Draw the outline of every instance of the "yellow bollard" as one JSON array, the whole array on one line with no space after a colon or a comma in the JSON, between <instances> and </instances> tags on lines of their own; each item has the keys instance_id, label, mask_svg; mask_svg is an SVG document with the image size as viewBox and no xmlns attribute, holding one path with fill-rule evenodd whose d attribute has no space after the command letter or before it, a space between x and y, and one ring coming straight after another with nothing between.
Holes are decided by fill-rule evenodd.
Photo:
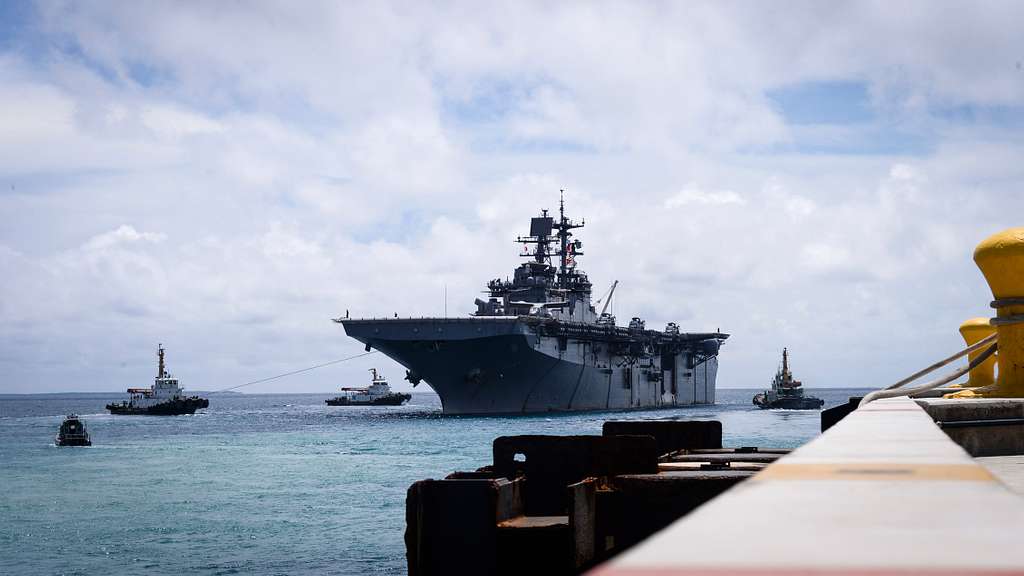
<instances>
[{"instance_id":1,"label":"yellow bollard","mask_svg":"<svg viewBox=\"0 0 1024 576\"><path fill-rule=\"evenodd\" d=\"M989 285L995 298L991 305L997 310L996 317L991 320L998 334L999 372L995 388L984 395L992 397L1024 397L1024 226L999 232L983 240L975 249L974 259Z\"/></svg>"},{"instance_id":2,"label":"yellow bollard","mask_svg":"<svg viewBox=\"0 0 1024 576\"><path fill-rule=\"evenodd\" d=\"M979 341L997 331L990 323L988 318L978 317L969 319L961 324L959 330L967 346L974 345ZM994 384L996 360L996 355L992 355L970 372L968 382L950 387L980 387ZM985 350L980 349L968 354L968 362L971 362Z\"/></svg>"}]
</instances>

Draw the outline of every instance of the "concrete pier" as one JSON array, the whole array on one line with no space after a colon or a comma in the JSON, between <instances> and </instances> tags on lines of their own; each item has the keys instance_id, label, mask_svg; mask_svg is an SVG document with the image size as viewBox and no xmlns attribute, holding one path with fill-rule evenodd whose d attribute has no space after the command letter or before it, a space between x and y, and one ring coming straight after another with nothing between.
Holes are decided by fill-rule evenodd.
<instances>
[{"instance_id":1,"label":"concrete pier","mask_svg":"<svg viewBox=\"0 0 1024 576\"><path fill-rule=\"evenodd\" d=\"M751 479L711 501L591 572L600 576L692 574L1024 574L1024 499L999 480L1000 473L983 466L950 438L915 400L899 398L877 401L854 411L818 438L772 464Z\"/></svg>"}]
</instances>

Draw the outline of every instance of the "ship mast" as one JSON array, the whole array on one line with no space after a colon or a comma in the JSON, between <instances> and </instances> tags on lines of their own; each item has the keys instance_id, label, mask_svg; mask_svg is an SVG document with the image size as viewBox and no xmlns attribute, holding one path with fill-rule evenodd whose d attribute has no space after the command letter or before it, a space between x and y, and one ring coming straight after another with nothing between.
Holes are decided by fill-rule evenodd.
<instances>
[{"instance_id":1,"label":"ship mast","mask_svg":"<svg viewBox=\"0 0 1024 576\"><path fill-rule=\"evenodd\" d=\"M163 378L165 374L164 349L162 348L162 344L158 344L158 357L159 359L158 378Z\"/></svg>"},{"instance_id":2,"label":"ship mast","mask_svg":"<svg viewBox=\"0 0 1024 576\"><path fill-rule=\"evenodd\" d=\"M583 227L586 221L584 221L579 224L572 223L565 215L564 206L564 189L560 189L560 209L559 222L553 226L558 230L557 235L559 239L559 257L558 288L564 289L568 287L568 278L569 274L568 270L569 250L570 243L569 239L572 235L570 230ZM583 253L574 248L574 255L582 255Z\"/></svg>"},{"instance_id":3,"label":"ship mast","mask_svg":"<svg viewBox=\"0 0 1024 576\"><path fill-rule=\"evenodd\" d=\"M560 214L558 230L558 234L560 246L559 287L564 289L564 282L567 266L567 256L566 251L568 239L568 231L564 226L566 222L564 211L564 190L560 188Z\"/></svg>"}]
</instances>

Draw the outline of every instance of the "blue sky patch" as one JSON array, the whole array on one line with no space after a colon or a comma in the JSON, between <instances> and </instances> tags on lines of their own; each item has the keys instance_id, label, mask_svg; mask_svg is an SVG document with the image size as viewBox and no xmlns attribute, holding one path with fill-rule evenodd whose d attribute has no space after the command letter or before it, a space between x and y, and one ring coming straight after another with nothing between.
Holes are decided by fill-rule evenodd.
<instances>
[{"instance_id":1,"label":"blue sky patch","mask_svg":"<svg viewBox=\"0 0 1024 576\"><path fill-rule=\"evenodd\" d=\"M476 82L469 97L459 98L447 93L442 102L442 112L446 118L460 124L474 124L498 122L508 116L536 85L526 85L506 79L489 79ZM446 92L442 84L442 93Z\"/></svg>"},{"instance_id":2,"label":"blue sky patch","mask_svg":"<svg viewBox=\"0 0 1024 576\"><path fill-rule=\"evenodd\" d=\"M869 98L866 82L832 81L830 82L805 82L770 91L767 95L788 124L852 124L870 122L876 117Z\"/></svg>"}]
</instances>

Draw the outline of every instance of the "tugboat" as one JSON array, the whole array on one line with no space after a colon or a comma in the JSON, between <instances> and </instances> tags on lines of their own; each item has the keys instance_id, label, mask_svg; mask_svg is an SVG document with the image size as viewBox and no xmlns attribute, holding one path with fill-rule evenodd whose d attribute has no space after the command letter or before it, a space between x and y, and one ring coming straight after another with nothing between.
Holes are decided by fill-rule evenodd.
<instances>
[{"instance_id":1,"label":"tugboat","mask_svg":"<svg viewBox=\"0 0 1024 576\"><path fill-rule=\"evenodd\" d=\"M371 368L372 378L371 385L366 388L359 388L345 387L341 388L342 395L325 401L329 406L399 406L411 399L411 394L391 392L390 387L385 378L379 374L375 368Z\"/></svg>"},{"instance_id":2,"label":"tugboat","mask_svg":"<svg viewBox=\"0 0 1024 576\"><path fill-rule=\"evenodd\" d=\"M159 361L158 372L153 385L149 388L128 388L130 398L126 401L108 404L106 408L113 414L124 415L171 415L192 414L199 408L207 408L210 400L196 396L185 397L177 379L173 377L165 370L164 351L162 345L158 345L158 355Z\"/></svg>"},{"instance_id":3,"label":"tugboat","mask_svg":"<svg viewBox=\"0 0 1024 576\"><path fill-rule=\"evenodd\" d=\"M91 440L84 423L76 414L69 414L62 423L55 439L55 445L59 447L68 446L91 446Z\"/></svg>"},{"instance_id":4,"label":"tugboat","mask_svg":"<svg viewBox=\"0 0 1024 576\"><path fill-rule=\"evenodd\" d=\"M784 348L782 365L772 381L772 388L754 396L753 404L763 409L775 408L780 409L820 409L825 402L821 399L804 395L801 381L794 380L788 366L788 350Z\"/></svg>"}]
</instances>

